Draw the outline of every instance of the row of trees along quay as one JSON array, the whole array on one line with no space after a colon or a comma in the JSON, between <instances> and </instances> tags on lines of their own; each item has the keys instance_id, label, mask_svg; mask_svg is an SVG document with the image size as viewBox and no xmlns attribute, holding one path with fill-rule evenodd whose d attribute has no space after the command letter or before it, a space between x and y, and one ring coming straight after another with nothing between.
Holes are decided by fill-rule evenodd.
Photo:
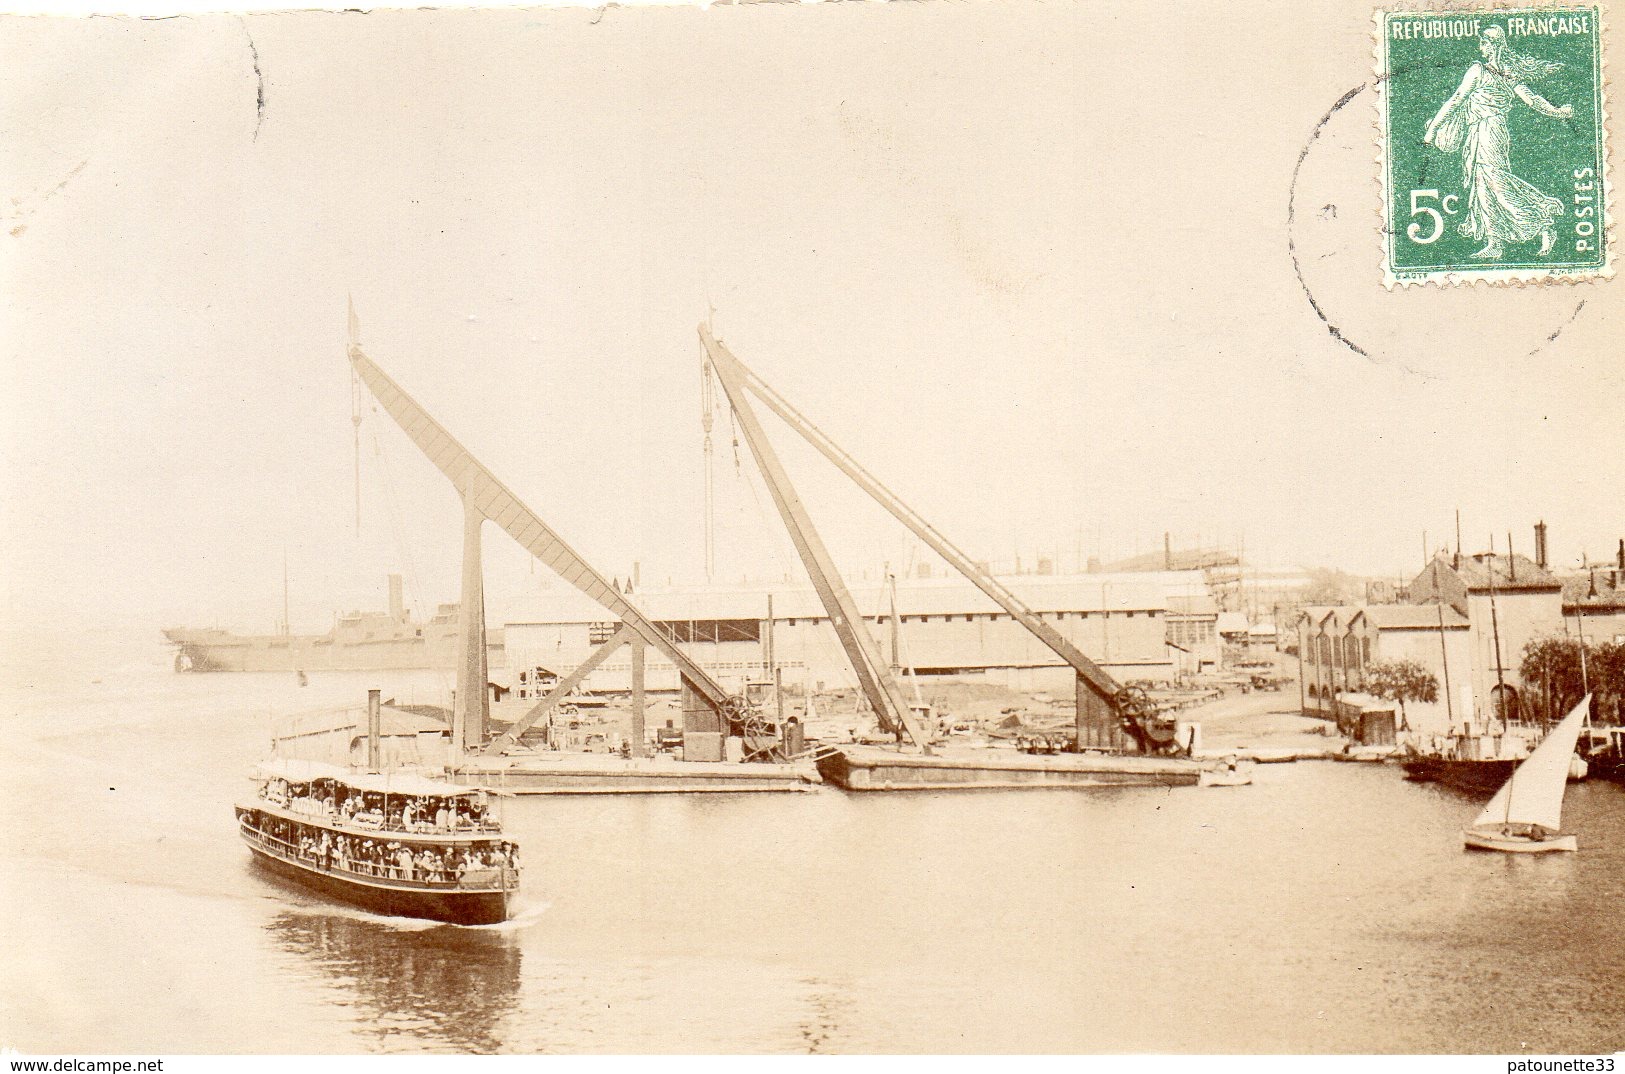
<instances>
[{"instance_id":1,"label":"row of trees along quay","mask_svg":"<svg viewBox=\"0 0 1625 1074\"><path fill-rule=\"evenodd\" d=\"M1530 642L1525 648L1520 668L1522 683L1522 718L1548 723L1555 722L1588 692L1593 693L1592 721L1617 725L1625 724L1625 642L1585 643L1584 652L1576 639L1547 638ZM1415 661L1376 661L1366 667L1365 693L1397 703L1404 721L1406 702L1436 703L1441 695L1438 680L1430 670Z\"/></svg>"},{"instance_id":2,"label":"row of trees along quay","mask_svg":"<svg viewBox=\"0 0 1625 1074\"><path fill-rule=\"evenodd\" d=\"M1523 681L1526 713L1548 722L1557 720L1589 691L1594 695L1591 714L1594 723L1625 724L1625 642L1597 643L1586 641L1583 653L1576 639L1549 639L1532 641L1525 648L1520 670Z\"/></svg>"}]
</instances>

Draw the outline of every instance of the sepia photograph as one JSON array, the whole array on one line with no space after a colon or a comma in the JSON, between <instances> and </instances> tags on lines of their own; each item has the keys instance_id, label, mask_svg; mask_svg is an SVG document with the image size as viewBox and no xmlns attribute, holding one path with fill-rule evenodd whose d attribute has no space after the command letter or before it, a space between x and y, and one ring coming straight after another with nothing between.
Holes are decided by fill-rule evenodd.
<instances>
[{"instance_id":1,"label":"sepia photograph","mask_svg":"<svg viewBox=\"0 0 1625 1074\"><path fill-rule=\"evenodd\" d=\"M1625 303L1616 271L1620 14L1594 4L1082 0L828 1L341 10L25 8L0 13L0 351L4 364L0 804L0 1049L14 1057L337 1056L1608 1056L1625 1050Z\"/></svg>"}]
</instances>

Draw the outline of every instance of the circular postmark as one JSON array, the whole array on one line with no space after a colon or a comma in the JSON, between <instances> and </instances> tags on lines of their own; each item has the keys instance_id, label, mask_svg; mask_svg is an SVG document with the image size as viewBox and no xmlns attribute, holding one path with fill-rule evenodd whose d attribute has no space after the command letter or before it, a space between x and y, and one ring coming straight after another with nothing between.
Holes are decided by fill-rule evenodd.
<instances>
[{"instance_id":1,"label":"circular postmark","mask_svg":"<svg viewBox=\"0 0 1625 1074\"><path fill-rule=\"evenodd\" d=\"M1287 205L1287 251L1306 301L1329 335L1350 353L1426 375L1438 374L1463 362L1535 356L1551 347L1584 312L1589 296L1568 285L1413 287L1390 290L1382 285L1386 221L1379 172L1380 148L1373 81L1355 86L1334 100L1308 135L1294 167ZM1438 183L1461 182L1442 153L1436 165Z\"/></svg>"}]
</instances>

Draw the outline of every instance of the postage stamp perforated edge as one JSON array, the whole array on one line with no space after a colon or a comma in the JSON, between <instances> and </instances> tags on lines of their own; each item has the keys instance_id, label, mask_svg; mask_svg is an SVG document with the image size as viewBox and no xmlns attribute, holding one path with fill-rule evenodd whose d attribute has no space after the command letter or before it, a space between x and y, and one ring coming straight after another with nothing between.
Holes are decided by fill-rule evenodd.
<instances>
[{"instance_id":1,"label":"postage stamp perforated edge","mask_svg":"<svg viewBox=\"0 0 1625 1074\"><path fill-rule=\"evenodd\" d=\"M1391 290L1431 284L1450 287L1475 285L1520 287L1532 285L1592 283L1614 277L1617 245L1614 234L1611 120L1609 100L1611 89L1606 44L1607 10L1602 3L1531 2L1523 0L1484 3L1389 3L1373 10L1373 79L1375 108L1376 164L1378 175L1377 232L1384 288ZM1389 121L1389 53L1386 29L1389 15L1425 15L1456 16L1480 14L1541 13L1584 6L1596 12L1597 51L1595 61L1597 124L1600 168L1598 206L1603 257L1599 266L1491 268L1394 269L1394 230L1389 219L1393 197Z\"/></svg>"}]
</instances>

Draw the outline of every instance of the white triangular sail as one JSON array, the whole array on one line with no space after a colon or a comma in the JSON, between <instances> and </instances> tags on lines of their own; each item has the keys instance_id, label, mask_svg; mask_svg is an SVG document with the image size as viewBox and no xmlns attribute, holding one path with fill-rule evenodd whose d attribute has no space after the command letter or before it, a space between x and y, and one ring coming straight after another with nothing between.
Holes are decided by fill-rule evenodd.
<instances>
[{"instance_id":1,"label":"white triangular sail","mask_svg":"<svg viewBox=\"0 0 1625 1074\"><path fill-rule=\"evenodd\" d=\"M1536 825L1554 831L1561 829L1561 812L1571 760L1591 699L1589 694L1554 727L1530 755L1522 761L1472 824L1473 828L1492 828L1508 823Z\"/></svg>"}]
</instances>

